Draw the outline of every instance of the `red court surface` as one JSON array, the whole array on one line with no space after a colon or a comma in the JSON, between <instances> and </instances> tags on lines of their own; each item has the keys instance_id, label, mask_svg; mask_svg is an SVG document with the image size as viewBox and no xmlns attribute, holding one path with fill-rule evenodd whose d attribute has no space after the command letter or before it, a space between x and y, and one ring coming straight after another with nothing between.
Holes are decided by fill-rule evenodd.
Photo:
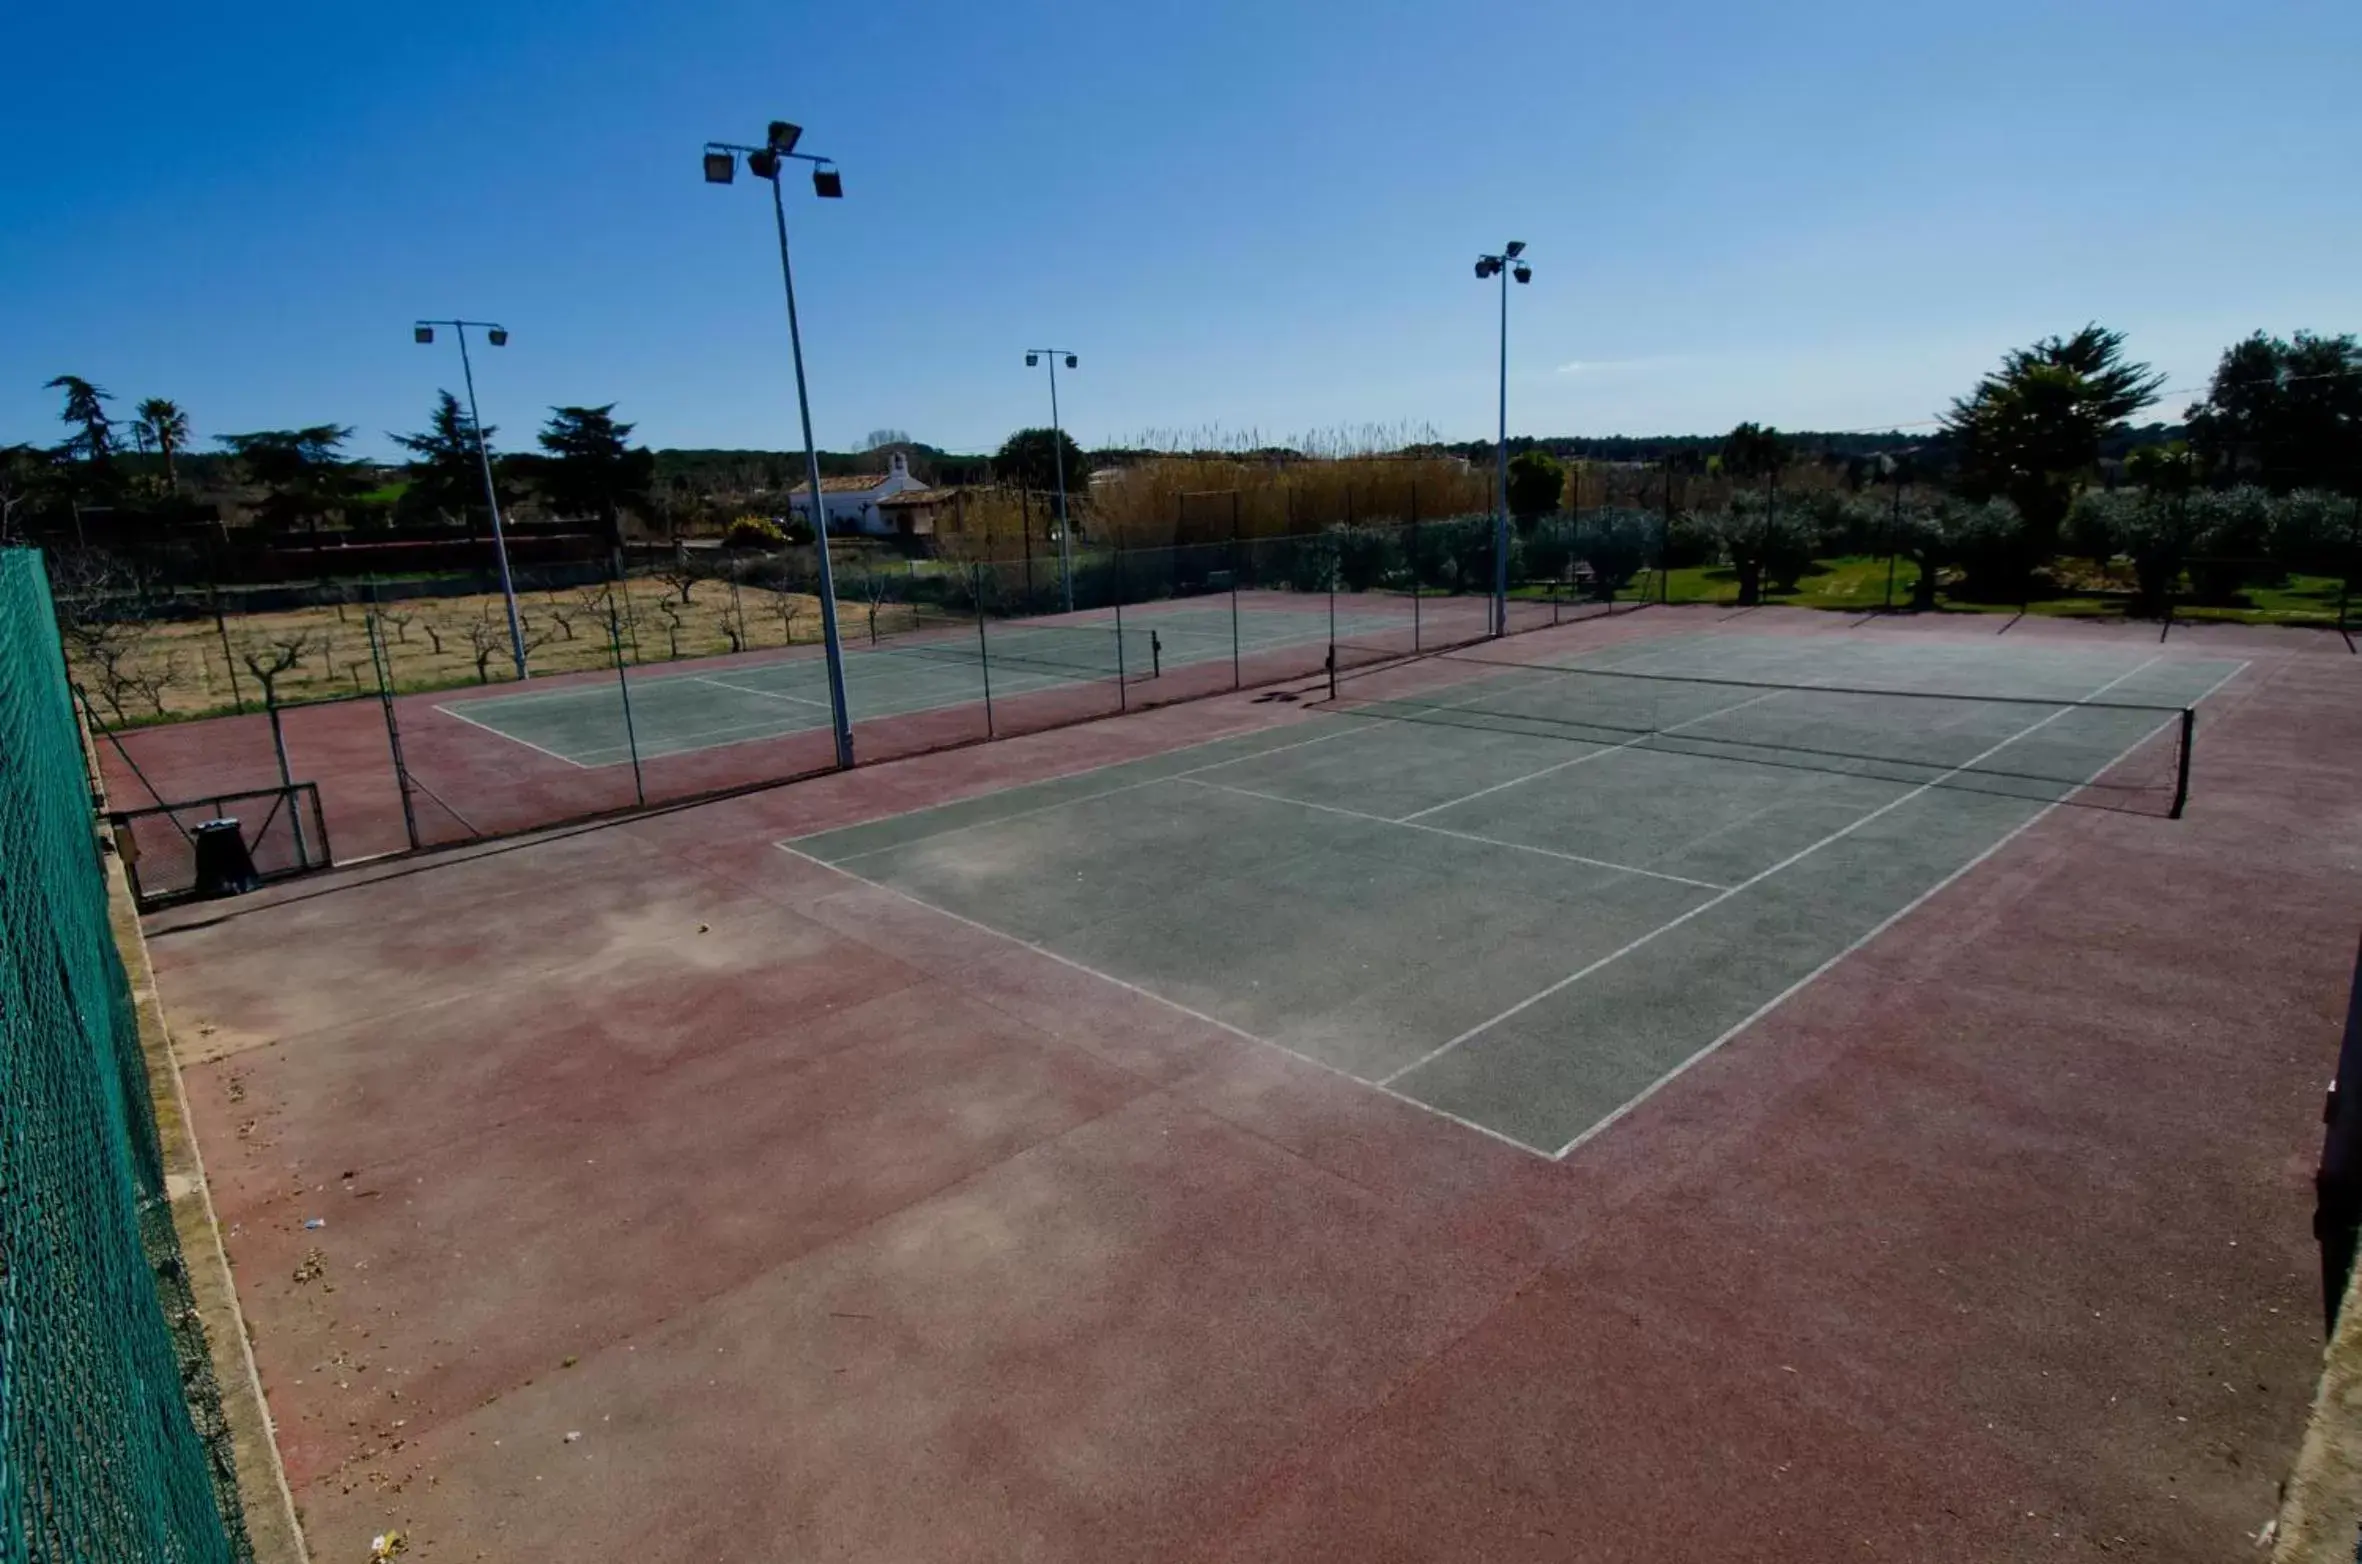
<instances>
[{"instance_id":1,"label":"red court surface","mask_svg":"<svg viewBox=\"0 0 2362 1564\"><path fill-rule=\"evenodd\" d=\"M2294 1456L2319 1358L2308 1175L2362 899L2362 667L2334 637L2216 628L2177 632L2167 651L2251 661L2202 711L2193 803L2180 823L2069 806L2041 820L1561 1161L1537 1158L769 843L1305 716L1288 700L1230 697L882 766L633 821L352 871L149 919L158 976L287 1469L316 1558L357 1559L389 1528L421 1559L1435 1560L2225 1558L2246 1550ZM1847 621L1768 609L1744 616L1747 633L1987 637L1993 620ZM1720 612L1652 611L1546 633L1557 648L1712 628ZM2023 622L2011 637L2154 639L2154 628Z\"/></svg>"},{"instance_id":2,"label":"red court surface","mask_svg":"<svg viewBox=\"0 0 2362 1564\"><path fill-rule=\"evenodd\" d=\"M290 779L316 784L334 858L342 862L403 851L414 844L442 846L819 773L835 763L826 725L646 757L637 772L627 761L587 767L517 741L468 715L473 707L492 711L521 693L516 683L502 682L379 699L364 697L285 707L279 717ZM1251 634L1243 654L1178 665L1153 678L1076 678L1041 688L1010 683L988 711L977 698L873 718L856 711L855 750L863 763L1034 732L1320 673L1327 646L1311 639L1258 648ZM278 786L279 761L267 716L256 712L132 729L99 743L98 755L112 805L124 811ZM1471 597L1429 598L1415 608L1407 598L1336 596L1335 611L1345 621L1383 619L1394 628L1363 632L1342 649L1343 665L1402 655L1422 633L1427 645L1482 636L1486 601ZM820 660L820 646L803 646L632 667L629 678L641 701L667 680ZM153 884L185 883L189 850L162 818L151 818L137 830ZM1250 624L1265 613L1315 619L1328 610L1327 595L1243 591L1238 605ZM612 687L612 670L537 677L525 689L533 694ZM1219 609L1227 597L1166 600L1132 609L1135 627L1153 626L1163 611ZM1110 611L1094 610L1027 624L1106 629L1115 622ZM1516 623L1548 624L1560 610L1548 603L1519 603ZM408 821L392 755L397 737L411 784ZM849 658L872 655L857 632L846 641ZM1003 670L1022 681L1022 661ZM1570 603L1568 616L1597 609Z\"/></svg>"}]
</instances>

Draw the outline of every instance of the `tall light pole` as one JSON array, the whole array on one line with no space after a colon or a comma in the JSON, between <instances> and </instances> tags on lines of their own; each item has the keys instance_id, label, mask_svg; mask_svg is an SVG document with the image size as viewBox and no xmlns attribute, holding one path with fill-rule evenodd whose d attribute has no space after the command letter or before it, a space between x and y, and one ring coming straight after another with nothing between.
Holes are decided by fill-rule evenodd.
<instances>
[{"instance_id":1,"label":"tall light pole","mask_svg":"<svg viewBox=\"0 0 2362 1564\"><path fill-rule=\"evenodd\" d=\"M1506 634L1509 542L1507 482L1506 419L1507 310L1508 280L1512 274L1520 285L1531 282L1531 267L1520 258L1526 247L1523 241L1510 241L1499 254L1480 255L1474 270L1479 280L1500 276L1500 347L1498 393L1497 482L1494 546L1495 579L1491 634L1497 637Z\"/></svg>"},{"instance_id":2,"label":"tall light pole","mask_svg":"<svg viewBox=\"0 0 2362 1564\"><path fill-rule=\"evenodd\" d=\"M1056 370L1061 357L1068 369L1078 368L1079 359L1073 352L1051 348L1027 349L1025 359L1026 367L1035 367L1043 358L1048 360L1051 403L1053 418L1053 455L1058 505L1058 522L1064 611L1071 613L1074 607L1069 535L1071 530L1063 464L1063 438L1057 401Z\"/></svg>"},{"instance_id":3,"label":"tall light pole","mask_svg":"<svg viewBox=\"0 0 2362 1564\"><path fill-rule=\"evenodd\" d=\"M743 156L750 173L770 183L784 287L817 554L825 657L836 759L840 769L854 765L854 749L848 709L824 495L812 428L780 179L782 160L810 162L815 195L826 200L842 198L841 176L831 160L793 151L801 135L800 127L779 120L768 124L765 144L759 147L708 141L702 158L706 182L725 185L733 181L738 157Z\"/></svg>"},{"instance_id":4,"label":"tall light pole","mask_svg":"<svg viewBox=\"0 0 2362 1564\"><path fill-rule=\"evenodd\" d=\"M509 334L505 327L494 323L451 319L447 320L421 320L414 323L414 343L432 344L435 326L451 326L461 351L471 422L478 452L517 676L521 681L530 677L494 477L472 377L472 365L465 336L470 326L483 330L491 346L505 346Z\"/></svg>"}]
</instances>

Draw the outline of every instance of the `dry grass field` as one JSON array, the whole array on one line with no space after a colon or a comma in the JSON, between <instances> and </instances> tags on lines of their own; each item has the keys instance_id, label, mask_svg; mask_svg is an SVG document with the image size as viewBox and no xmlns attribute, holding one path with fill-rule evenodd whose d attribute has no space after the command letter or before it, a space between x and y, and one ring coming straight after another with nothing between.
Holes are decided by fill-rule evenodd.
<instances>
[{"instance_id":1,"label":"dry grass field","mask_svg":"<svg viewBox=\"0 0 2362 1564\"><path fill-rule=\"evenodd\" d=\"M70 671L104 722L127 725L261 706L267 686L280 702L374 693L378 689L369 626L374 613L393 688L405 692L515 679L507 620L499 593L322 605L275 612L70 627L67 642ZM636 577L610 595L609 584L518 592L518 605L530 670L538 676L613 666L617 637L626 663L652 663L818 641L819 605L814 595L710 579L688 583ZM842 594L849 631L866 628L867 607L849 589Z\"/></svg>"}]
</instances>

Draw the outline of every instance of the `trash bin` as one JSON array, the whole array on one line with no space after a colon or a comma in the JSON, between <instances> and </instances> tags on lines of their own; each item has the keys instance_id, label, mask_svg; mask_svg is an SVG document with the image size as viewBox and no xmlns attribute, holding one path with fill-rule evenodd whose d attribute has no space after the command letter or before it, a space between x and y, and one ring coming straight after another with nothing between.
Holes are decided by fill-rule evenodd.
<instances>
[{"instance_id":1,"label":"trash bin","mask_svg":"<svg viewBox=\"0 0 2362 1564\"><path fill-rule=\"evenodd\" d=\"M259 887L259 878L237 819L224 817L204 822L194 827L195 893L202 898L217 898L245 894Z\"/></svg>"}]
</instances>

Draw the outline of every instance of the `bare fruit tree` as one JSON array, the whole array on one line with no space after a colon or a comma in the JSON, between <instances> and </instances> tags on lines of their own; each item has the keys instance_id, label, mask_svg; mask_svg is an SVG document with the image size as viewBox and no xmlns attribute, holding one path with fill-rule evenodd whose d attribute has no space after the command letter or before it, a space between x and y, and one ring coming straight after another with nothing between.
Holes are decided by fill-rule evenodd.
<instances>
[{"instance_id":1,"label":"bare fruit tree","mask_svg":"<svg viewBox=\"0 0 2362 1564\"><path fill-rule=\"evenodd\" d=\"M509 646L510 639L505 615L488 601L476 617L463 626L479 684L490 683L489 667L493 657Z\"/></svg>"},{"instance_id":2,"label":"bare fruit tree","mask_svg":"<svg viewBox=\"0 0 2362 1564\"><path fill-rule=\"evenodd\" d=\"M241 659L263 689L266 708L278 704L277 690L279 679L302 666L305 658L319 647L309 630L295 630L248 638L240 647Z\"/></svg>"},{"instance_id":3,"label":"bare fruit tree","mask_svg":"<svg viewBox=\"0 0 2362 1564\"><path fill-rule=\"evenodd\" d=\"M126 701L150 689L150 672L144 654L154 634L158 589L153 572L96 549L80 549L53 554L49 566L58 632L76 678L90 680L118 723L127 720Z\"/></svg>"}]
</instances>

